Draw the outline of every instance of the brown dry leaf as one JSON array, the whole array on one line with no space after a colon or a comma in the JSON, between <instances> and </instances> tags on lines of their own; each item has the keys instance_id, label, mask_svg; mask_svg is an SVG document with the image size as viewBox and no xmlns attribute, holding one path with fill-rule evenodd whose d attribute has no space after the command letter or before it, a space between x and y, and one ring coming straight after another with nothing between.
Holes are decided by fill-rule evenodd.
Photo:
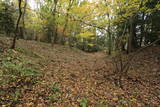
<instances>
[{"instance_id":1,"label":"brown dry leaf","mask_svg":"<svg viewBox=\"0 0 160 107\"><path fill-rule=\"evenodd\" d=\"M34 105L33 104L31 101L30 103L26 103L26 107L30 107Z\"/></svg>"},{"instance_id":2,"label":"brown dry leaf","mask_svg":"<svg viewBox=\"0 0 160 107\"><path fill-rule=\"evenodd\" d=\"M119 98L115 97L111 99L116 102L117 101L119 100L117 99Z\"/></svg>"}]
</instances>

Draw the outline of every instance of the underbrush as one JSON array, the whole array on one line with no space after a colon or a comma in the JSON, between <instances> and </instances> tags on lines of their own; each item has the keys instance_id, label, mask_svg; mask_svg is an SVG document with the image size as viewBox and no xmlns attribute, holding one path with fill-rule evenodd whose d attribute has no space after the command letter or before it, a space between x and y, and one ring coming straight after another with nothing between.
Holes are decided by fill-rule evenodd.
<instances>
[{"instance_id":1,"label":"underbrush","mask_svg":"<svg viewBox=\"0 0 160 107\"><path fill-rule=\"evenodd\" d=\"M39 69L39 67L32 61L28 59L16 50L11 50L9 49L1 53L0 54L0 89L1 87L0 94L0 106L2 103L2 105L10 102L11 103L18 103L21 96L23 87L30 87L37 82L37 77L41 75L39 72L37 72Z\"/></svg>"},{"instance_id":2,"label":"underbrush","mask_svg":"<svg viewBox=\"0 0 160 107\"><path fill-rule=\"evenodd\" d=\"M128 92L129 96L134 96L132 97L136 99L144 106L153 106L155 107L160 104L160 100L159 91L160 87L159 82L160 84L159 77L160 79L159 64L160 59L159 61L160 50L159 46L153 46L150 48L148 48L142 51L135 52L128 55L124 54L121 53L114 56L112 61L113 65L113 70L111 74L106 76L107 79L110 80L112 79L115 85L122 89L126 92Z\"/></svg>"}]
</instances>

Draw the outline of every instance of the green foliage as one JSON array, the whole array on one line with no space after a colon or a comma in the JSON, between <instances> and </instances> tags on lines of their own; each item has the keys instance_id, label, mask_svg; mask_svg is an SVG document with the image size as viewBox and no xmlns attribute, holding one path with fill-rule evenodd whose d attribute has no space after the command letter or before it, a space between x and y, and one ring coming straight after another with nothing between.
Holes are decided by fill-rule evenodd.
<instances>
[{"instance_id":1,"label":"green foliage","mask_svg":"<svg viewBox=\"0 0 160 107\"><path fill-rule=\"evenodd\" d=\"M76 47L86 52L95 52L100 51L100 47L99 49L98 45L90 43L78 42L76 45Z\"/></svg>"},{"instance_id":2,"label":"green foliage","mask_svg":"<svg viewBox=\"0 0 160 107\"><path fill-rule=\"evenodd\" d=\"M85 32L83 33L79 33L81 34L77 35L78 38L85 39L94 39L95 37L94 36L95 34L91 32Z\"/></svg>"},{"instance_id":3,"label":"green foliage","mask_svg":"<svg viewBox=\"0 0 160 107\"><path fill-rule=\"evenodd\" d=\"M83 107L87 107L88 105L88 100L85 98L83 98L80 102L80 106Z\"/></svg>"},{"instance_id":4,"label":"green foliage","mask_svg":"<svg viewBox=\"0 0 160 107\"><path fill-rule=\"evenodd\" d=\"M60 94L58 93L54 93L56 94L53 94L49 96L49 100L52 102L55 102L59 100L60 96Z\"/></svg>"},{"instance_id":5,"label":"green foliage","mask_svg":"<svg viewBox=\"0 0 160 107\"><path fill-rule=\"evenodd\" d=\"M8 35L13 32L15 28L14 23L14 17L13 16L14 10L13 6L10 6L12 5L4 1L2 2L1 0L0 5L0 32L4 32L3 31Z\"/></svg>"},{"instance_id":6,"label":"green foliage","mask_svg":"<svg viewBox=\"0 0 160 107\"><path fill-rule=\"evenodd\" d=\"M61 95L60 89L57 85L53 85L53 87L51 87L52 94L48 97L51 102L55 102L59 100Z\"/></svg>"},{"instance_id":7,"label":"green foliage","mask_svg":"<svg viewBox=\"0 0 160 107\"><path fill-rule=\"evenodd\" d=\"M97 40L95 34L91 32L83 32L85 33L81 33L75 36L76 37L70 37L72 38L72 42L74 43L70 43L70 45L78 48L86 52L96 52L102 50L100 48L100 44L97 43Z\"/></svg>"},{"instance_id":8,"label":"green foliage","mask_svg":"<svg viewBox=\"0 0 160 107\"><path fill-rule=\"evenodd\" d=\"M37 69L33 63L29 60L23 56L17 56L19 55L17 51L12 50L9 50L5 51L2 55L1 53L0 57L2 60L2 66L0 67L1 69L1 74L0 72L2 79L0 81L1 84L6 84L15 83L18 81L16 80L21 81L23 82L27 77L28 77L32 78L34 81L34 77L38 76L40 74L37 71Z\"/></svg>"},{"instance_id":9,"label":"green foliage","mask_svg":"<svg viewBox=\"0 0 160 107\"><path fill-rule=\"evenodd\" d=\"M56 86L54 86L50 89L54 92L59 92L61 90Z\"/></svg>"},{"instance_id":10,"label":"green foliage","mask_svg":"<svg viewBox=\"0 0 160 107\"><path fill-rule=\"evenodd\" d=\"M17 103L21 94L20 92L21 91L17 89L15 92L14 97L12 100L14 103Z\"/></svg>"},{"instance_id":11,"label":"green foliage","mask_svg":"<svg viewBox=\"0 0 160 107\"><path fill-rule=\"evenodd\" d=\"M37 77L41 75L42 74L37 71L39 71L39 67L37 67L37 66L34 62L30 60L21 53L19 51L13 50L7 49L9 50L6 50L2 53L0 53L0 87L2 87L2 89L0 91L0 101L2 102L9 101L14 104L15 104L19 103L21 95L22 87L23 89L25 85L27 87L37 83Z\"/></svg>"}]
</instances>

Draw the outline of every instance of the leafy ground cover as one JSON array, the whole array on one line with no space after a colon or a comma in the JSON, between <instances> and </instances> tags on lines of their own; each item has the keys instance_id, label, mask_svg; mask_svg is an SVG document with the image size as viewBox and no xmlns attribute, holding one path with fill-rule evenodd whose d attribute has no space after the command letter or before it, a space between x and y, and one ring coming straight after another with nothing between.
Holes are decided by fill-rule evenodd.
<instances>
[{"instance_id":1,"label":"leafy ground cover","mask_svg":"<svg viewBox=\"0 0 160 107\"><path fill-rule=\"evenodd\" d=\"M111 57L106 55L102 52L94 53L86 53L76 49L67 47L68 46L54 45L52 48L49 44L32 41L18 40L18 47L14 50L6 49L0 52L0 105L7 106L16 106L21 107L25 106L30 107L30 106L43 107L158 107L160 104L159 100L160 90L160 84L159 63L156 58L160 55L160 48L157 46L150 48L143 52L142 52L136 57L128 75L132 76L132 80L124 78L123 81L124 88L123 90L114 84L114 77L109 76L110 73L113 72L113 67Z\"/></svg>"}]
</instances>

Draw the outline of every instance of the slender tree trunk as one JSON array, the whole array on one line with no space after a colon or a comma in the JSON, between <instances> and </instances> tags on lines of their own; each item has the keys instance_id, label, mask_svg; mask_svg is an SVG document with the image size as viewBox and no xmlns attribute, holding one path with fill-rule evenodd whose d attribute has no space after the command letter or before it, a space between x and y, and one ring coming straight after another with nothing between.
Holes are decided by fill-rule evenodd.
<instances>
[{"instance_id":1,"label":"slender tree trunk","mask_svg":"<svg viewBox=\"0 0 160 107\"><path fill-rule=\"evenodd\" d=\"M27 0L25 0L24 5L22 18L23 28L22 36L24 40L25 38L26 33L25 28L25 21L24 17L25 19L26 8L27 4Z\"/></svg>"},{"instance_id":2,"label":"slender tree trunk","mask_svg":"<svg viewBox=\"0 0 160 107\"><path fill-rule=\"evenodd\" d=\"M111 43L112 39L111 41L111 36L110 32L108 32L109 36L109 43L108 54L111 55L112 48L111 45L112 47Z\"/></svg>"},{"instance_id":3,"label":"slender tree trunk","mask_svg":"<svg viewBox=\"0 0 160 107\"><path fill-rule=\"evenodd\" d=\"M108 27L108 31L107 29L109 39L108 44L109 42L108 51L108 55L111 55L112 48L111 41L112 43L112 39L110 29L110 17L108 13L107 17L108 15L109 22Z\"/></svg>"},{"instance_id":4,"label":"slender tree trunk","mask_svg":"<svg viewBox=\"0 0 160 107\"><path fill-rule=\"evenodd\" d=\"M55 30L54 41L54 43L57 43L57 38L58 32L58 28L56 26Z\"/></svg>"},{"instance_id":5,"label":"slender tree trunk","mask_svg":"<svg viewBox=\"0 0 160 107\"><path fill-rule=\"evenodd\" d=\"M69 3L69 4L66 15L65 19L65 23L64 28L62 32L63 36L62 34L62 39L64 43L65 34L65 30L66 31L68 24L68 22L69 18L68 20L69 12L73 4L74 0L70 0Z\"/></svg>"},{"instance_id":6,"label":"slender tree trunk","mask_svg":"<svg viewBox=\"0 0 160 107\"><path fill-rule=\"evenodd\" d=\"M58 0L54 0L54 4L53 15L54 26L53 27L54 33L52 34L51 41L51 45L53 46L55 42L55 37L57 37L57 32L56 28L57 30L57 25L55 21L57 19L55 17L56 13Z\"/></svg>"},{"instance_id":7,"label":"slender tree trunk","mask_svg":"<svg viewBox=\"0 0 160 107\"><path fill-rule=\"evenodd\" d=\"M142 21L141 26L141 33L140 37L141 35L139 43L139 47L142 47L143 40L144 34L144 23L145 25L144 17L145 15L143 11L142 15L142 19L141 23Z\"/></svg>"},{"instance_id":8,"label":"slender tree trunk","mask_svg":"<svg viewBox=\"0 0 160 107\"><path fill-rule=\"evenodd\" d=\"M14 36L12 44L11 49L14 49L16 44L16 40L19 33L19 29L18 31L20 20L22 15L21 6L22 0L18 0L18 5L19 3L18 7L19 5L19 16L17 20L15 32L15 36Z\"/></svg>"}]
</instances>

